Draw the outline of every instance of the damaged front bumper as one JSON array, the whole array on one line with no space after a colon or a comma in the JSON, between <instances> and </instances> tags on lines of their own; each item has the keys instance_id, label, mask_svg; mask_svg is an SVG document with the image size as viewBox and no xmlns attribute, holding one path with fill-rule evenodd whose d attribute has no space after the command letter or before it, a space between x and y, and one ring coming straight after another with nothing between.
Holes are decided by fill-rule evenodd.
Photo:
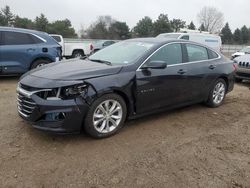
<instances>
[{"instance_id":1,"label":"damaged front bumper","mask_svg":"<svg viewBox=\"0 0 250 188\"><path fill-rule=\"evenodd\" d=\"M33 91L31 90L27 90L23 88L19 85L17 88L17 107L19 115L25 120L29 122L33 127L41 130L51 132L65 134L74 133L78 133L81 131L84 119L85 116L89 108L89 106L84 99L80 96L76 97L73 99L63 100L56 97L49 100L41 98L37 93L45 90L43 89Z\"/></svg>"}]
</instances>

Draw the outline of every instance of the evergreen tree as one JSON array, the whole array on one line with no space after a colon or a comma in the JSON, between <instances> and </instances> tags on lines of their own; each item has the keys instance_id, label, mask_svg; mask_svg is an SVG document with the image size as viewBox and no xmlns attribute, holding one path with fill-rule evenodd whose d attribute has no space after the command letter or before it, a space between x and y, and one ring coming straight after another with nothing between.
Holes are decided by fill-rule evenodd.
<instances>
[{"instance_id":1,"label":"evergreen tree","mask_svg":"<svg viewBox=\"0 0 250 188\"><path fill-rule=\"evenodd\" d=\"M223 28L221 32L222 37L220 38L222 38L222 42L225 44L230 44L232 42L233 36L233 35L228 23L226 23L226 24Z\"/></svg>"},{"instance_id":2,"label":"evergreen tree","mask_svg":"<svg viewBox=\"0 0 250 188\"><path fill-rule=\"evenodd\" d=\"M249 39L250 35L248 28L244 25L241 29L242 43L244 44L248 43L250 38Z\"/></svg>"},{"instance_id":3,"label":"evergreen tree","mask_svg":"<svg viewBox=\"0 0 250 188\"><path fill-rule=\"evenodd\" d=\"M201 26L199 28L200 31L207 31L204 25L205 24L201 24Z\"/></svg>"},{"instance_id":4,"label":"evergreen tree","mask_svg":"<svg viewBox=\"0 0 250 188\"><path fill-rule=\"evenodd\" d=\"M34 24L33 21L27 18L22 18L18 16L16 16L16 17L13 24L14 27L29 29L33 29L34 28Z\"/></svg>"},{"instance_id":5,"label":"evergreen tree","mask_svg":"<svg viewBox=\"0 0 250 188\"><path fill-rule=\"evenodd\" d=\"M162 33L165 33L172 32L170 21L169 22L168 15L166 14L161 14L157 17L159 18L153 23L153 30L154 36L156 36Z\"/></svg>"},{"instance_id":6,"label":"evergreen tree","mask_svg":"<svg viewBox=\"0 0 250 188\"><path fill-rule=\"evenodd\" d=\"M44 14L40 14L40 16L37 16L35 19L34 26L35 24L35 29L41 31L47 32L48 27L49 23L48 19L46 18Z\"/></svg>"},{"instance_id":7,"label":"evergreen tree","mask_svg":"<svg viewBox=\"0 0 250 188\"><path fill-rule=\"evenodd\" d=\"M241 30L237 28L234 33L233 36L234 41L239 44L240 44L242 43L242 39Z\"/></svg>"},{"instance_id":8,"label":"evergreen tree","mask_svg":"<svg viewBox=\"0 0 250 188\"><path fill-rule=\"evenodd\" d=\"M196 30L196 26L194 24L192 20L191 23L188 25L188 29L192 30Z\"/></svg>"},{"instance_id":9,"label":"evergreen tree","mask_svg":"<svg viewBox=\"0 0 250 188\"><path fill-rule=\"evenodd\" d=\"M151 37L153 34L153 23L151 18L146 16L140 20L139 21L136 25L133 30L134 32L137 37Z\"/></svg>"},{"instance_id":10,"label":"evergreen tree","mask_svg":"<svg viewBox=\"0 0 250 188\"><path fill-rule=\"evenodd\" d=\"M3 26L13 26L13 24L15 17L13 13L11 11L9 6L5 6L2 10L1 8L0 20L0 24Z\"/></svg>"},{"instance_id":11,"label":"evergreen tree","mask_svg":"<svg viewBox=\"0 0 250 188\"><path fill-rule=\"evenodd\" d=\"M180 29L185 27L186 23L187 22L180 20L182 19L173 19L171 22L171 28L175 31L173 32L178 32Z\"/></svg>"}]
</instances>

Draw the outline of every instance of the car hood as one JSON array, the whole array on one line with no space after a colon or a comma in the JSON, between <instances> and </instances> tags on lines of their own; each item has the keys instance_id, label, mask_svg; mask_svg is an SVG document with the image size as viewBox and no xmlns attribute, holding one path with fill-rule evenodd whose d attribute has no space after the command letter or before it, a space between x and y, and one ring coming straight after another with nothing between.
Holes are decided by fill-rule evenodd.
<instances>
[{"instance_id":1,"label":"car hood","mask_svg":"<svg viewBox=\"0 0 250 188\"><path fill-rule=\"evenodd\" d=\"M246 62L244 63L250 62L250 55L248 54L246 55L240 56L235 58L234 60L237 62Z\"/></svg>"},{"instance_id":2,"label":"car hood","mask_svg":"<svg viewBox=\"0 0 250 188\"><path fill-rule=\"evenodd\" d=\"M237 52L231 55L234 56L241 56L246 54L243 52Z\"/></svg>"},{"instance_id":3,"label":"car hood","mask_svg":"<svg viewBox=\"0 0 250 188\"><path fill-rule=\"evenodd\" d=\"M63 62L53 63L48 65L34 70L28 73L30 74L27 75L53 80L80 80L97 77L110 75L119 73L122 68L122 66L112 66L100 63L98 63L86 60L76 59L78 60L61 61Z\"/></svg>"}]
</instances>

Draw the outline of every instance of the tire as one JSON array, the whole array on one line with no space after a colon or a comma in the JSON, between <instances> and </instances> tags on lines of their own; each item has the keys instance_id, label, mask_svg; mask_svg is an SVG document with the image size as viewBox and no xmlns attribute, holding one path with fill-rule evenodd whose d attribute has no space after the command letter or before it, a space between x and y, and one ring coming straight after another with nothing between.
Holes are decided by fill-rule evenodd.
<instances>
[{"instance_id":1,"label":"tire","mask_svg":"<svg viewBox=\"0 0 250 188\"><path fill-rule=\"evenodd\" d=\"M224 79L218 79L214 84L211 90L210 90L208 99L206 103L209 107L215 108L221 106L223 104L226 94L227 89L227 85Z\"/></svg>"},{"instance_id":2,"label":"tire","mask_svg":"<svg viewBox=\"0 0 250 188\"><path fill-rule=\"evenodd\" d=\"M126 118L127 112L127 108L123 98L118 95L114 94L107 94L95 100L90 107L90 108L85 118L84 125L84 129L86 133L95 138L105 138L115 134L116 133L123 127ZM107 109L112 110L113 107L113 113L109 113ZM111 117L116 117L114 118Z\"/></svg>"},{"instance_id":3,"label":"tire","mask_svg":"<svg viewBox=\"0 0 250 188\"><path fill-rule=\"evenodd\" d=\"M73 52L72 57L75 58L81 58L85 56L83 52L79 50L77 50Z\"/></svg>"},{"instance_id":4,"label":"tire","mask_svg":"<svg viewBox=\"0 0 250 188\"><path fill-rule=\"evenodd\" d=\"M235 82L238 83L242 82L242 79L238 78L235 78Z\"/></svg>"},{"instance_id":5,"label":"tire","mask_svg":"<svg viewBox=\"0 0 250 188\"><path fill-rule=\"evenodd\" d=\"M41 59L34 61L32 64L31 69L33 69L43 66L43 65L51 63L51 61L43 59Z\"/></svg>"}]
</instances>

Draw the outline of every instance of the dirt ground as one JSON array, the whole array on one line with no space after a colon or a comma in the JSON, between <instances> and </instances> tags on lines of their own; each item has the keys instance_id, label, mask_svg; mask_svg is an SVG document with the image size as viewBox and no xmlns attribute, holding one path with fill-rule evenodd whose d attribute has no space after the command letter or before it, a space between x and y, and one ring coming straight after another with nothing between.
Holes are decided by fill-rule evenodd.
<instances>
[{"instance_id":1,"label":"dirt ground","mask_svg":"<svg viewBox=\"0 0 250 188\"><path fill-rule=\"evenodd\" d=\"M220 188L227 187L239 188L250 187L250 82L236 85L234 91L228 95L223 106L216 109L208 108L202 105L196 105L173 111L151 116L128 122L126 127L118 134L108 139L98 140L93 139L83 134L79 135L57 136L35 130L18 117L16 110L16 97L15 90L18 78L1 78L0 83L0 187L23 187L27 188L42 187L142 187L168 187L172 188L183 187L216 187Z\"/></svg>"}]
</instances>

